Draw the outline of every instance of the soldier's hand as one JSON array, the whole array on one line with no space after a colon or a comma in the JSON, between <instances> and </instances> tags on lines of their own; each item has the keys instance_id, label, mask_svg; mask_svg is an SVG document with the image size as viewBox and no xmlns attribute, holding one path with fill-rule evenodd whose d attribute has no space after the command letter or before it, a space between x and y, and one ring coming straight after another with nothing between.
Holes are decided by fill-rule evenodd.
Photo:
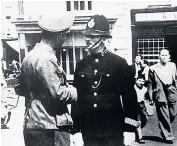
<instances>
[{"instance_id":1,"label":"soldier's hand","mask_svg":"<svg viewBox=\"0 0 177 146\"><path fill-rule=\"evenodd\" d=\"M70 85L66 88L69 92L68 96L65 100L64 103L66 104L70 104L77 101L77 95L78 97L77 92L77 90L74 86Z\"/></svg>"},{"instance_id":2,"label":"soldier's hand","mask_svg":"<svg viewBox=\"0 0 177 146\"><path fill-rule=\"evenodd\" d=\"M77 91L77 90L74 86L70 85L69 87L71 92L72 100L73 101L77 101L77 96L78 98Z\"/></svg>"}]
</instances>

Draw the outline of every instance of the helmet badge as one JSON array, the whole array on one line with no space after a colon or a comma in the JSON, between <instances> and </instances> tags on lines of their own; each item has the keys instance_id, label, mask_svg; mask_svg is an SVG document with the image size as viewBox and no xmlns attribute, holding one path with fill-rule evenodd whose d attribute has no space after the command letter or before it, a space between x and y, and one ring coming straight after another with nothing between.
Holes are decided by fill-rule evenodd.
<instances>
[{"instance_id":1,"label":"helmet badge","mask_svg":"<svg viewBox=\"0 0 177 146\"><path fill-rule=\"evenodd\" d=\"M88 27L91 28L93 28L95 25L94 19L91 19L88 23Z\"/></svg>"}]
</instances>

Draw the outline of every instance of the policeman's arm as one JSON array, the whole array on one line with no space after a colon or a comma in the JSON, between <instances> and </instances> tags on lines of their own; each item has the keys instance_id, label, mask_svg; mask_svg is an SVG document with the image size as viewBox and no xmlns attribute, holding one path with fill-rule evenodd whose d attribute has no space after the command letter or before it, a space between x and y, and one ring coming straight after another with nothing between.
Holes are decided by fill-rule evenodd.
<instances>
[{"instance_id":1,"label":"policeman's arm","mask_svg":"<svg viewBox=\"0 0 177 146\"><path fill-rule=\"evenodd\" d=\"M50 96L50 97L55 98L53 99L59 100L63 102L68 104L73 102L77 100L77 90L73 86L67 87L63 85L62 86L63 78L62 72L63 71L59 72L59 67L57 63L53 60L45 59L47 60L39 60L36 66L36 72L35 72L39 78L39 79L44 87L47 93L48 92Z\"/></svg>"},{"instance_id":2,"label":"policeman's arm","mask_svg":"<svg viewBox=\"0 0 177 146\"><path fill-rule=\"evenodd\" d=\"M123 86L121 87L123 87L122 98L123 106L125 114L125 123L129 125L132 125L136 127L139 126L139 123L137 122L138 108L136 94L136 93L134 89L134 79L130 71L131 69L125 61L123 68L124 74L123 78L124 78Z\"/></svg>"}]
</instances>

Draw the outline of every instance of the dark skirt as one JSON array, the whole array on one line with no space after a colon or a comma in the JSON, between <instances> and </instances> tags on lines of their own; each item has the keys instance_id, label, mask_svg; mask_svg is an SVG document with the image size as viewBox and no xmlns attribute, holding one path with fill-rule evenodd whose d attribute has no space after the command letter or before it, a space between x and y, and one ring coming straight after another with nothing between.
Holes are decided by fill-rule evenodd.
<instances>
[{"instance_id":1,"label":"dark skirt","mask_svg":"<svg viewBox=\"0 0 177 146\"><path fill-rule=\"evenodd\" d=\"M24 132L23 130L25 145L28 146L70 146L70 137L69 133L62 131L52 130L44 129L38 130L24 129Z\"/></svg>"}]
</instances>

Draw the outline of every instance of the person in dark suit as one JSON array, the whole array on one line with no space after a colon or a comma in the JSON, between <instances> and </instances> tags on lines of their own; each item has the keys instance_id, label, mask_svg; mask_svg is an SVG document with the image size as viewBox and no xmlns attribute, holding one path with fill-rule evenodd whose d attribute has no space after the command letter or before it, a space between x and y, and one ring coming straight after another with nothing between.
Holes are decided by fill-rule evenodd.
<instances>
[{"instance_id":1,"label":"person in dark suit","mask_svg":"<svg viewBox=\"0 0 177 146\"><path fill-rule=\"evenodd\" d=\"M112 53L108 51L104 44L105 40L111 37L109 30L109 25L108 21L106 17L102 15L95 15L88 21L87 26L85 31L87 47L91 54L85 58L77 63L75 72L74 77L73 85L77 88L78 94L78 99L77 112L73 112L76 108L72 105L72 111L75 122L82 132L84 144L86 146L123 146L123 133L126 127L126 123L130 129L135 130L133 126L130 125L136 125L137 123L136 119L137 115L136 110L136 100L135 96L129 95L129 89L133 87L133 82L130 82L129 67L125 59Z\"/></svg>"},{"instance_id":2,"label":"person in dark suit","mask_svg":"<svg viewBox=\"0 0 177 146\"><path fill-rule=\"evenodd\" d=\"M135 58L135 62L131 65L130 65L132 76L133 79L134 77L135 81L138 75L138 71L142 70L141 69L140 65L142 61L142 59L143 59L141 55L137 54Z\"/></svg>"}]
</instances>

